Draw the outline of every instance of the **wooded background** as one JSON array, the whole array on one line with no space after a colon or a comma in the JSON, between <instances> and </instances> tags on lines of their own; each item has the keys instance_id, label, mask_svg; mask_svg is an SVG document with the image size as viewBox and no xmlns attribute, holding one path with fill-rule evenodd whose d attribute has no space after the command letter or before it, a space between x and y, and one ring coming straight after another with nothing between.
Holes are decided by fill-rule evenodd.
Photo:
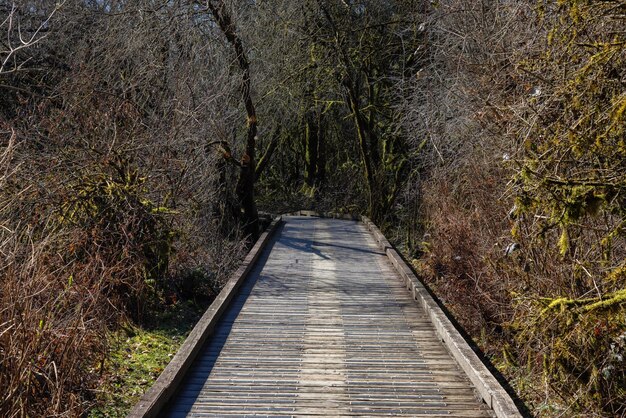
<instances>
[{"instance_id":1,"label":"wooded background","mask_svg":"<svg viewBox=\"0 0 626 418\"><path fill-rule=\"evenodd\" d=\"M626 412L626 64L626 2L579 0L299 0L18 0L0 2L0 350L0 416L79 416L104 402L96 390L109 375L110 336L128 323L141 327L156 310L202 294L207 304L260 231L259 212L281 213L301 209L366 214L380 225L537 416L624 416Z\"/></svg>"}]
</instances>

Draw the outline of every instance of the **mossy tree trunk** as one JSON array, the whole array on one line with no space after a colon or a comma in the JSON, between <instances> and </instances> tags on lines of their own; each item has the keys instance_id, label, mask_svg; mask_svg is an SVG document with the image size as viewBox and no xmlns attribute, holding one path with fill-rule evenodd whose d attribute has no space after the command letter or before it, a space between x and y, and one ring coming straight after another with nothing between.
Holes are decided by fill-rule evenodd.
<instances>
[{"instance_id":1,"label":"mossy tree trunk","mask_svg":"<svg viewBox=\"0 0 626 418\"><path fill-rule=\"evenodd\" d=\"M318 188L323 185L325 176L325 166L326 162L323 126L323 117L320 111L316 109L308 111L305 117L304 127L305 147L305 182L309 188Z\"/></svg>"},{"instance_id":2,"label":"mossy tree trunk","mask_svg":"<svg viewBox=\"0 0 626 418\"><path fill-rule=\"evenodd\" d=\"M305 149L305 181L307 185L312 188L316 186L318 163L318 151L319 139L318 135L319 131L317 123L317 119L314 111L308 111L305 117L304 127Z\"/></svg>"},{"instance_id":3,"label":"mossy tree trunk","mask_svg":"<svg viewBox=\"0 0 626 418\"><path fill-rule=\"evenodd\" d=\"M223 0L214 2L209 0L208 6L219 27L235 50L237 62L242 74L241 92L247 115L247 131L245 151L239 164L240 168L236 190L243 217L245 233L254 240L258 236L259 228L258 212L254 195L254 185L257 177L256 168L256 144L258 125L256 111L251 95L250 64L245 52L241 39L237 36L235 26Z\"/></svg>"}]
</instances>

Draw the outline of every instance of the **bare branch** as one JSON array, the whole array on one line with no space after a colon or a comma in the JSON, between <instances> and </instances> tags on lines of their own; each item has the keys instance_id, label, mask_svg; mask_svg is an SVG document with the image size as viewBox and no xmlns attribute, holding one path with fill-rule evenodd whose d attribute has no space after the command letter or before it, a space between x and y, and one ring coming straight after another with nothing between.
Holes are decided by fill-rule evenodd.
<instances>
[{"instance_id":1,"label":"bare branch","mask_svg":"<svg viewBox=\"0 0 626 418\"><path fill-rule=\"evenodd\" d=\"M16 16L18 10L17 5L13 1L9 14L0 24L0 28L6 27L7 42L5 46L6 50L0 50L0 75L19 71L31 58L26 58L20 63L15 59L16 54L25 49L30 48L42 41L47 37L47 33L43 33L48 27L52 18L65 4L67 0L63 0L55 5L54 9L48 15L44 21L29 35L24 35L22 29L20 19ZM18 39L17 44L14 38Z\"/></svg>"}]
</instances>

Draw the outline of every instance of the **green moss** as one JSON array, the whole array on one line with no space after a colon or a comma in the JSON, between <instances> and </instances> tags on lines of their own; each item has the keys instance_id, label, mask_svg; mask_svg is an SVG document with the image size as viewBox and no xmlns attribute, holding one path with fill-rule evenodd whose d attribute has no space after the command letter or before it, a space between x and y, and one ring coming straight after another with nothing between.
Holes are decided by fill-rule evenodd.
<instances>
[{"instance_id":1,"label":"green moss","mask_svg":"<svg viewBox=\"0 0 626 418\"><path fill-rule=\"evenodd\" d=\"M125 417L130 409L157 378L177 350L184 336L167 335L161 331L148 331L140 329L136 329L133 336L125 337L124 332L112 337L113 343L112 351L108 366L108 373L97 397L100 405L92 410L88 416L92 417Z\"/></svg>"},{"instance_id":2,"label":"green moss","mask_svg":"<svg viewBox=\"0 0 626 418\"><path fill-rule=\"evenodd\" d=\"M559 253L564 256L567 252L569 248L569 237L567 228L563 228L559 241Z\"/></svg>"},{"instance_id":3,"label":"green moss","mask_svg":"<svg viewBox=\"0 0 626 418\"><path fill-rule=\"evenodd\" d=\"M623 289L610 295L609 297L587 305L583 308L588 312L611 309L620 307L626 303L626 289Z\"/></svg>"},{"instance_id":4,"label":"green moss","mask_svg":"<svg viewBox=\"0 0 626 418\"><path fill-rule=\"evenodd\" d=\"M175 354L188 334L202 314L205 308L190 302L180 302L168 307L161 307L153 312L151 325L144 328L129 324L110 336L111 351L109 359L105 366L101 387L96 394L96 405L90 412L88 416L92 418L109 417L125 417L132 407L151 386Z\"/></svg>"},{"instance_id":5,"label":"green moss","mask_svg":"<svg viewBox=\"0 0 626 418\"><path fill-rule=\"evenodd\" d=\"M581 308L577 310L579 313L588 312L620 306L626 303L626 288L602 297L577 299L563 297L550 300L546 308L542 310L542 315L545 315L551 312L557 312L564 313L569 310L569 312L575 312L574 308Z\"/></svg>"}]
</instances>

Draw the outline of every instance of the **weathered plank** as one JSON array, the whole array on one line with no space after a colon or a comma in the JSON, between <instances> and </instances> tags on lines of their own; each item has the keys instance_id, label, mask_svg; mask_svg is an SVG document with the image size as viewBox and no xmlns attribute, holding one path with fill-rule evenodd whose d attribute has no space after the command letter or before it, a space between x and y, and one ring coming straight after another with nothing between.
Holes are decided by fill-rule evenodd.
<instances>
[{"instance_id":1,"label":"weathered plank","mask_svg":"<svg viewBox=\"0 0 626 418\"><path fill-rule=\"evenodd\" d=\"M432 297L428 291L395 249L391 245L378 228L366 216L362 220L387 256L415 300L419 302L435 327L437 334L477 389L486 403L494 412L498 418L505 417L518 417L522 416L512 399L502 386L479 358Z\"/></svg>"},{"instance_id":2,"label":"weathered plank","mask_svg":"<svg viewBox=\"0 0 626 418\"><path fill-rule=\"evenodd\" d=\"M264 263L253 270L190 368L176 396L168 406L165 416L373 416L378 415L486 417L493 413L479 398L470 380L442 343L430 318L414 300L387 257L386 248L381 249L363 224L351 221L294 216L284 218L286 223L268 254L263 255Z\"/></svg>"}]
</instances>

